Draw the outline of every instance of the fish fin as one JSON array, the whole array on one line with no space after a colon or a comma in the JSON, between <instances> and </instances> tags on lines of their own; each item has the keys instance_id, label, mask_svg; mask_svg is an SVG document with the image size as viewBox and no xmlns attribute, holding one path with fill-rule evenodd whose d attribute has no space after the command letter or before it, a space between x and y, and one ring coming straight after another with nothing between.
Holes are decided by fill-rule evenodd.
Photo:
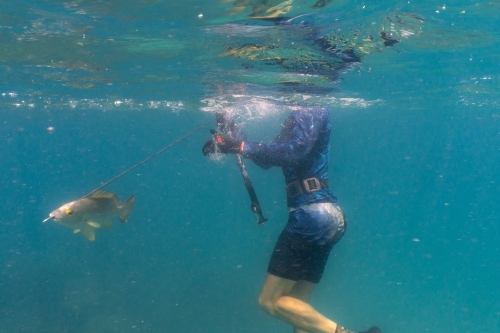
<instances>
[{"instance_id":1,"label":"fish fin","mask_svg":"<svg viewBox=\"0 0 500 333\"><path fill-rule=\"evenodd\" d=\"M118 196L116 194L108 192L102 190L98 190L94 192L87 196L87 198L91 199L106 198L111 198L117 200L119 200Z\"/></svg>"},{"instance_id":2,"label":"fish fin","mask_svg":"<svg viewBox=\"0 0 500 333\"><path fill-rule=\"evenodd\" d=\"M73 234L77 234L78 233L82 231L79 229L74 229L73 232Z\"/></svg>"},{"instance_id":3,"label":"fish fin","mask_svg":"<svg viewBox=\"0 0 500 333\"><path fill-rule=\"evenodd\" d=\"M131 195L129 199L119 207L122 211L120 215L118 216L121 222L126 222L127 219L132 210L134 205L135 199L134 195Z\"/></svg>"},{"instance_id":4,"label":"fish fin","mask_svg":"<svg viewBox=\"0 0 500 333\"><path fill-rule=\"evenodd\" d=\"M95 239L95 233L93 228L84 228L82 231L84 236L90 241L94 241Z\"/></svg>"},{"instance_id":5,"label":"fish fin","mask_svg":"<svg viewBox=\"0 0 500 333\"><path fill-rule=\"evenodd\" d=\"M107 229L111 228L112 227L112 223L109 219L108 221L106 221L102 224L102 228L103 227Z\"/></svg>"},{"instance_id":6,"label":"fish fin","mask_svg":"<svg viewBox=\"0 0 500 333\"><path fill-rule=\"evenodd\" d=\"M94 228L99 228L101 227L101 223L100 225L99 223L87 220L86 219L85 224L86 224Z\"/></svg>"}]
</instances>

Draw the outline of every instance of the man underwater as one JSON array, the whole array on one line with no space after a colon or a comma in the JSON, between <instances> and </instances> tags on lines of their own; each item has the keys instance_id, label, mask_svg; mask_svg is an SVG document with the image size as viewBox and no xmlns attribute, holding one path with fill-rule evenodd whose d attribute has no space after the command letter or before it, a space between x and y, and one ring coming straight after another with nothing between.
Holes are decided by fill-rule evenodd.
<instances>
[{"instance_id":1,"label":"man underwater","mask_svg":"<svg viewBox=\"0 0 500 333\"><path fill-rule=\"evenodd\" d=\"M283 124L279 135L269 144L250 142L230 124L219 115L219 122L221 129L231 135L223 135L215 132L213 138L207 141L203 147L204 156L217 153L235 153L251 160L264 169L268 169L273 166L281 167L285 177L289 215L288 222L278 239L270 259L266 278L259 299L259 305L267 313L292 325L295 333L354 333L322 315L309 304L312 293L322 277L326 263L332 248L342 237L346 229L346 223L342 212L329 188L328 179L329 144L331 128L329 113L327 109L316 107L303 107L293 110ZM373 327L364 333L382 333L377 327Z\"/></svg>"}]
</instances>

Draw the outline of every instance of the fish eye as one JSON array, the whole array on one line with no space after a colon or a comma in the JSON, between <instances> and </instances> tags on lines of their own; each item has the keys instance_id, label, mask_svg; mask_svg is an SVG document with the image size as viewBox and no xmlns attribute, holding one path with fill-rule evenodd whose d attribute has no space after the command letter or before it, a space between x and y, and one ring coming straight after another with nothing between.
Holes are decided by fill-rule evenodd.
<instances>
[{"instance_id":1,"label":"fish eye","mask_svg":"<svg viewBox=\"0 0 500 333\"><path fill-rule=\"evenodd\" d=\"M73 214L73 211L71 209L67 209L65 212L67 216L68 215L69 216Z\"/></svg>"}]
</instances>

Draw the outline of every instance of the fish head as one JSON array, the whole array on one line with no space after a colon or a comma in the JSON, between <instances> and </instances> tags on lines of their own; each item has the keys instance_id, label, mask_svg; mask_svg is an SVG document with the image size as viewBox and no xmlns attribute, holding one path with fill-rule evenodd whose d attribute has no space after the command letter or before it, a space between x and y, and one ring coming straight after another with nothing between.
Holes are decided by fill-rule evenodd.
<instances>
[{"instance_id":1,"label":"fish head","mask_svg":"<svg viewBox=\"0 0 500 333\"><path fill-rule=\"evenodd\" d=\"M50 220L54 220L54 222L62 224L68 224L70 223L77 218L74 209L72 203L67 204L63 205L62 206L55 210L50 213L48 218L47 218L42 222L46 222Z\"/></svg>"}]
</instances>

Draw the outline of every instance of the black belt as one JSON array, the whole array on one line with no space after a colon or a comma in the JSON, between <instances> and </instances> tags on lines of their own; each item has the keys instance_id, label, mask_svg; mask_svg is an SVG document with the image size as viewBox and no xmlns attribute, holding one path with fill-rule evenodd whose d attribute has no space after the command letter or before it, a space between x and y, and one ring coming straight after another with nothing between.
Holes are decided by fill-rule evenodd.
<instances>
[{"instance_id":1,"label":"black belt","mask_svg":"<svg viewBox=\"0 0 500 333\"><path fill-rule=\"evenodd\" d=\"M311 193L319 190L323 188L328 188L329 186L327 180L321 180L313 177L299 181L295 181L290 183L286 185L286 191L288 196L292 198L305 193Z\"/></svg>"}]
</instances>

